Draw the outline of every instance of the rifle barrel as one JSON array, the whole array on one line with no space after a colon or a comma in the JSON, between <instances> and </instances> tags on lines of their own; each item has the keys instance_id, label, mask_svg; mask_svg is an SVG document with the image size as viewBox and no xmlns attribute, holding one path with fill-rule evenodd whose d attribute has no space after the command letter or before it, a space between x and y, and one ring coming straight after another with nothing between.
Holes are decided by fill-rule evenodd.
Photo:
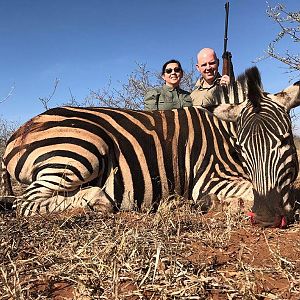
<instances>
[{"instance_id":1,"label":"rifle barrel","mask_svg":"<svg viewBox=\"0 0 300 300\"><path fill-rule=\"evenodd\" d=\"M223 53L226 53L227 49L228 33L228 25L229 9L229 2L228 0L225 4L225 9L226 13L225 20L225 25L224 42L224 49Z\"/></svg>"}]
</instances>

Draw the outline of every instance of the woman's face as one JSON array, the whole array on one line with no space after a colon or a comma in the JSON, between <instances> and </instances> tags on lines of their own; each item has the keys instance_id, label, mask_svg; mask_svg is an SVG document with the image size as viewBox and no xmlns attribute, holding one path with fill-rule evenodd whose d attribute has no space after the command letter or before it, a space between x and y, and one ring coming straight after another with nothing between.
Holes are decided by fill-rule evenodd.
<instances>
[{"instance_id":1,"label":"woman's face","mask_svg":"<svg viewBox=\"0 0 300 300\"><path fill-rule=\"evenodd\" d=\"M183 75L183 72L177 63L170 63L166 66L164 74L162 76L166 83L166 85L173 87L178 87Z\"/></svg>"}]
</instances>

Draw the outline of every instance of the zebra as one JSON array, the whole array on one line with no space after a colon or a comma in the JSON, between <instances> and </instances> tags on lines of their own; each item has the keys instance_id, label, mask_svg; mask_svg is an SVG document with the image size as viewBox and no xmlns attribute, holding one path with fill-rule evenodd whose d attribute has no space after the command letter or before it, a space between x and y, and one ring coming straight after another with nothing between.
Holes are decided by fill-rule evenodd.
<instances>
[{"instance_id":1,"label":"zebra","mask_svg":"<svg viewBox=\"0 0 300 300\"><path fill-rule=\"evenodd\" d=\"M299 202L294 200L291 188L292 184L296 179L299 171L299 167L297 153L293 139L289 111L294 108L300 105L300 80L281 92L274 94L263 92L260 75L256 67L247 71L247 85L236 83L237 89L234 84L231 89L235 90L247 88L242 92L247 94L249 102L245 102L240 105L234 106L225 104L218 107L214 108L214 112L224 119L236 121L236 146L243 166L251 181L254 201L252 210L249 214L253 223L258 223L264 226L278 225L283 228L287 225L287 221L292 219L296 204L299 205ZM226 97L226 93L216 93L215 95L222 103ZM232 95L233 91L228 94Z\"/></svg>"},{"instance_id":2,"label":"zebra","mask_svg":"<svg viewBox=\"0 0 300 300\"><path fill-rule=\"evenodd\" d=\"M287 218L291 218L293 211L293 202L289 194L290 188L298 173L298 162L292 135L289 111L300 104L299 81L276 95L263 92L258 68L254 67L249 69L237 79L235 87L230 87L227 95L222 88L216 90L214 97L221 99L239 96L240 105L222 104L215 108L212 113L204 109L192 107L165 111L144 111L91 107L60 107L51 109L33 118L20 127L8 141L2 160L2 195L12 195L12 190L9 184L11 176L28 186L24 194L17 198L14 205L18 214L25 216L55 212L78 207L86 207L97 211L142 210L156 210L161 200L171 194L176 194L199 203L204 199L217 197L218 199L239 198L253 204L251 217L252 221L263 226L285 226Z\"/></svg>"}]
</instances>

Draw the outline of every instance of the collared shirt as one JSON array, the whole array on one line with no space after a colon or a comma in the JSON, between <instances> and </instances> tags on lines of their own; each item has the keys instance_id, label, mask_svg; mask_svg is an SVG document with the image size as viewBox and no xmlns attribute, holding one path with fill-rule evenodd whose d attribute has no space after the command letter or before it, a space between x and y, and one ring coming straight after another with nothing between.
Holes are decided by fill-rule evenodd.
<instances>
[{"instance_id":1,"label":"collared shirt","mask_svg":"<svg viewBox=\"0 0 300 300\"><path fill-rule=\"evenodd\" d=\"M157 89L152 89L147 92L144 98L144 110L168 110L180 108L188 106L192 106L192 100L190 96L190 93L179 88L172 88L165 84L161 88Z\"/></svg>"},{"instance_id":2,"label":"collared shirt","mask_svg":"<svg viewBox=\"0 0 300 300\"><path fill-rule=\"evenodd\" d=\"M212 85L208 87L204 87L204 78L200 78L196 83L195 87L191 94L191 97L193 102L193 106L198 107L206 107L210 106L215 105L215 103L212 94L216 87L219 83L221 75L218 73Z\"/></svg>"}]
</instances>

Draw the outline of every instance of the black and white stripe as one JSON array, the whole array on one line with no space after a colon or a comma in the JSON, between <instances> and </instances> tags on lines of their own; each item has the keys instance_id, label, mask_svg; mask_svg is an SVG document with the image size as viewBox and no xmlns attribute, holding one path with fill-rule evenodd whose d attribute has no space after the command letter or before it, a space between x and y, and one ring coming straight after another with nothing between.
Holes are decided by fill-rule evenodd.
<instances>
[{"instance_id":1,"label":"black and white stripe","mask_svg":"<svg viewBox=\"0 0 300 300\"><path fill-rule=\"evenodd\" d=\"M247 177L238 161L234 145L235 135L233 124L219 120L204 110L193 108L159 112L149 112L120 110L105 108L86 108L62 107L50 110L34 118L20 128L10 139L3 159L8 171L19 181L30 184L26 192L21 212L26 215L41 211L63 209L67 206L84 206L83 200L70 197L63 200L56 193L64 194L75 190L88 191L84 186L91 182L97 187L104 188L100 194L102 198L109 199L115 208L128 210L145 208L149 209L163 198L174 193L190 198L199 199L205 194L213 192L222 197L230 196L236 187L235 180L245 184L233 193L242 194L249 188Z\"/></svg>"},{"instance_id":2,"label":"black and white stripe","mask_svg":"<svg viewBox=\"0 0 300 300\"><path fill-rule=\"evenodd\" d=\"M274 103L271 109L262 103L272 103L268 97L262 97L259 83L246 79L251 76L251 72L238 80L239 90L228 95L239 95L242 104L238 106L226 106L224 110L218 108L215 112L218 118L206 110L193 107L175 110L150 112L107 108L85 108L67 107L55 108L33 118L16 131L9 141L3 159L3 168L19 181L29 185L24 195L16 204L19 212L24 215L64 210L70 208L90 206L100 210L116 210L149 209L156 208L162 198L175 193L196 201L209 194L215 194L219 198L238 197L246 200L253 199L252 182L256 190L256 184L269 186L269 176L262 177L257 173L261 152L252 152L257 139L246 133L259 122L247 112L253 109L258 115L269 116L278 115L276 121L281 129L273 134L285 135L290 129L290 120ZM281 172L273 180L278 189L283 189L291 183L297 170L291 171L292 168L277 169L289 161L289 157L294 157L292 141L287 142L288 147L278 149L278 144L272 142L266 137L258 144L267 148L268 153L284 152L278 160L275 172ZM229 122L220 119L230 119L233 111L239 115L237 122ZM252 104L260 98L261 114ZM268 125L261 127L260 131L267 136ZM256 98L252 102L244 101L249 95ZM220 98L224 96L221 89L216 96ZM288 202L285 198L282 207ZM260 182L254 179L260 176Z\"/></svg>"},{"instance_id":3,"label":"black and white stripe","mask_svg":"<svg viewBox=\"0 0 300 300\"><path fill-rule=\"evenodd\" d=\"M254 201L253 210L256 215L256 221L265 225L275 225L284 217L288 216L292 213L294 204L291 198L291 186L298 174L299 170L297 154L294 143L289 112L290 108L299 105L300 98L299 93L299 82L288 88L280 93L274 95L262 92L260 76L257 69L254 68L247 71L245 76L234 85L232 89L237 89L242 94L247 95L248 101L240 106L236 126L238 151L245 169L253 186ZM221 91L217 96L221 99L225 97ZM240 83L247 79L247 84L245 87ZM227 106L227 113L231 108ZM229 95L234 96L231 90Z\"/></svg>"}]
</instances>

